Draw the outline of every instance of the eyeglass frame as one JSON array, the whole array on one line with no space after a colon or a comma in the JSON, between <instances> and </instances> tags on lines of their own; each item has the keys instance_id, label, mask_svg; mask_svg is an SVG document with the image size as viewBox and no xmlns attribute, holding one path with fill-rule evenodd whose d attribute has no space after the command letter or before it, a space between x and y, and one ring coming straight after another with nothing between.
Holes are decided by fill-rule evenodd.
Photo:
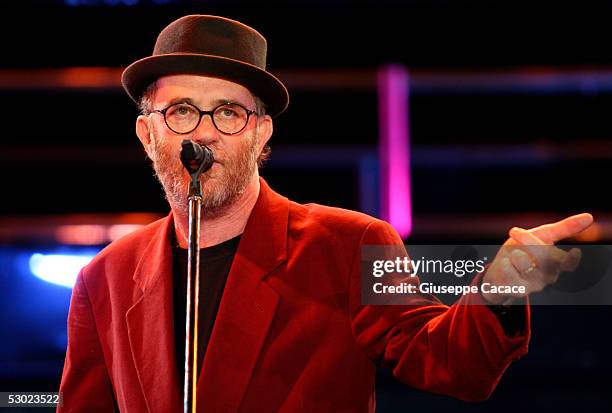
<instances>
[{"instance_id":1,"label":"eyeglass frame","mask_svg":"<svg viewBox=\"0 0 612 413\"><path fill-rule=\"evenodd\" d=\"M229 101L220 104L211 110L209 111L202 110L194 104L187 102L179 102L173 103L163 109L153 110L150 113L159 113L163 115L164 121L168 129L177 134L184 135L191 133L198 128L204 115L209 115L212 123L216 130L225 135L231 136L239 133L243 131L249 123L250 117L252 115L258 116L255 110L250 110L241 104ZM194 107L199 113L199 120L193 129L187 132L177 132L169 126L166 116L167 109L180 104L185 104ZM213 116L216 110L227 105L235 105L245 110L247 114L247 118L243 127L237 131L232 133L228 133L220 130L215 121Z\"/></svg>"}]
</instances>

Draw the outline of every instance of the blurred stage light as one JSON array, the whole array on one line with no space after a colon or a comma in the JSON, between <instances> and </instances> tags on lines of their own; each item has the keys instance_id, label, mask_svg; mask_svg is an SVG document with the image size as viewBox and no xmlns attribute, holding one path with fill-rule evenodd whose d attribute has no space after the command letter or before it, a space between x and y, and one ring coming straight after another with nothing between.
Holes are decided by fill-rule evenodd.
<instances>
[{"instance_id":1,"label":"blurred stage light","mask_svg":"<svg viewBox=\"0 0 612 413\"><path fill-rule=\"evenodd\" d=\"M151 4L156 5L164 5L172 3L177 3L177 0L64 0L64 3L69 6L131 6Z\"/></svg>"},{"instance_id":2,"label":"blurred stage light","mask_svg":"<svg viewBox=\"0 0 612 413\"><path fill-rule=\"evenodd\" d=\"M109 225L87 224L79 224L75 225L59 225L55 231L55 238L58 243L69 245L98 245L107 244L143 227L145 225L139 224L119 224Z\"/></svg>"},{"instance_id":3,"label":"blurred stage light","mask_svg":"<svg viewBox=\"0 0 612 413\"><path fill-rule=\"evenodd\" d=\"M33 253L29 260L29 266L31 273L41 280L57 285L63 286L69 288L73 287L79 272L84 266L88 264L95 255L95 253L79 254L49 254Z\"/></svg>"},{"instance_id":4,"label":"blurred stage light","mask_svg":"<svg viewBox=\"0 0 612 413\"><path fill-rule=\"evenodd\" d=\"M107 226L101 225L61 225L55 231L55 235L58 242L62 244L75 245L100 245L109 242Z\"/></svg>"},{"instance_id":5,"label":"blurred stage light","mask_svg":"<svg viewBox=\"0 0 612 413\"><path fill-rule=\"evenodd\" d=\"M381 191L380 198L380 216L394 227L402 238L407 238L412 232L411 168L410 159L409 112L408 108L409 96L409 73L403 66L397 65L382 66L378 73L378 102L380 134L379 139L380 178Z\"/></svg>"}]
</instances>

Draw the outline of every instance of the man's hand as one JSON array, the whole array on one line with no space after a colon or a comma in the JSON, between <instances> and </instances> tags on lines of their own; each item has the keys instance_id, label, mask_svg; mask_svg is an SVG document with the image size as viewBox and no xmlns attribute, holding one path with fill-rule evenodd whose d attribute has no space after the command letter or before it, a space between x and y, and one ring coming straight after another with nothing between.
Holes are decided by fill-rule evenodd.
<instances>
[{"instance_id":1,"label":"man's hand","mask_svg":"<svg viewBox=\"0 0 612 413\"><path fill-rule=\"evenodd\" d=\"M489 283L493 286L525 286L525 293L483 293L483 297L491 304L509 304L515 299L524 297L531 293L540 291L550 284L556 282L561 271L573 271L579 264L581 257L580 249L575 248L567 252L555 247L554 243L567 238L573 237L590 226L593 221L593 216L587 213L581 213L557 222L540 226L527 230L515 227L509 231L510 238L505 242L486 272L483 279L483 283Z\"/></svg>"}]
</instances>

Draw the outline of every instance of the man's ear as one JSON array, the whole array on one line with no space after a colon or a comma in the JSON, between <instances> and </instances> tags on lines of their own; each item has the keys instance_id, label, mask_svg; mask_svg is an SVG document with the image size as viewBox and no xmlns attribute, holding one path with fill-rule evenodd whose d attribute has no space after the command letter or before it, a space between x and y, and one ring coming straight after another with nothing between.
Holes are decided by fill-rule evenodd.
<instances>
[{"instance_id":1,"label":"man's ear","mask_svg":"<svg viewBox=\"0 0 612 413\"><path fill-rule=\"evenodd\" d=\"M136 134L141 142L147 154L149 154L149 148L151 144L151 136L152 132L150 128L149 122L149 118L144 115L139 115L137 118L135 128Z\"/></svg>"},{"instance_id":2,"label":"man's ear","mask_svg":"<svg viewBox=\"0 0 612 413\"><path fill-rule=\"evenodd\" d=\"M273 123L272 118L268 115L264 115L263 117L259 117L258 122L258 143L259 145L258 149L258 153L260 153L271 137L273 132Z\"/></svg>"}]
</instances>

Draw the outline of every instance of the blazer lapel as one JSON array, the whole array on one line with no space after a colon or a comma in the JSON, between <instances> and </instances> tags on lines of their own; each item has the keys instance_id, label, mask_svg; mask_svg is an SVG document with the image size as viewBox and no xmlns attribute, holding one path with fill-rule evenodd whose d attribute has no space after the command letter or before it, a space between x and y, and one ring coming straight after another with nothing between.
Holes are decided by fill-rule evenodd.
<instances>
[{"instance_id":1,"label":"blazer lapel","mask_svg":"<svg viewBox=\"0 0 612 413\"><path fill-rule=\"evenodd\" d=\"M286 260L287 252L288 200L272 191L262 179L260 179L261 188L257 202L249 218L228 277L196 390L198 405L208 412L237 412L243 398L275 314L279 299L278 295L263 279Z\"/></svg>"},{"instance_id":2,"label":"blazer lapel","mask_svg":"<svg viewBox=\"0 0 612 413\"><path fill-rule=\"evenodd\" d=\"M162 225L143 252L141 260L134 274L133 279L139 287L135 303L126 313L127 328L132 355L140 383L149 412L176 412L181 411L182 402L178 387L178 378L173 330L172 291L172 257L170 237L173 226L173 220L171 214Z\"/></svg>"}]
</instances>

